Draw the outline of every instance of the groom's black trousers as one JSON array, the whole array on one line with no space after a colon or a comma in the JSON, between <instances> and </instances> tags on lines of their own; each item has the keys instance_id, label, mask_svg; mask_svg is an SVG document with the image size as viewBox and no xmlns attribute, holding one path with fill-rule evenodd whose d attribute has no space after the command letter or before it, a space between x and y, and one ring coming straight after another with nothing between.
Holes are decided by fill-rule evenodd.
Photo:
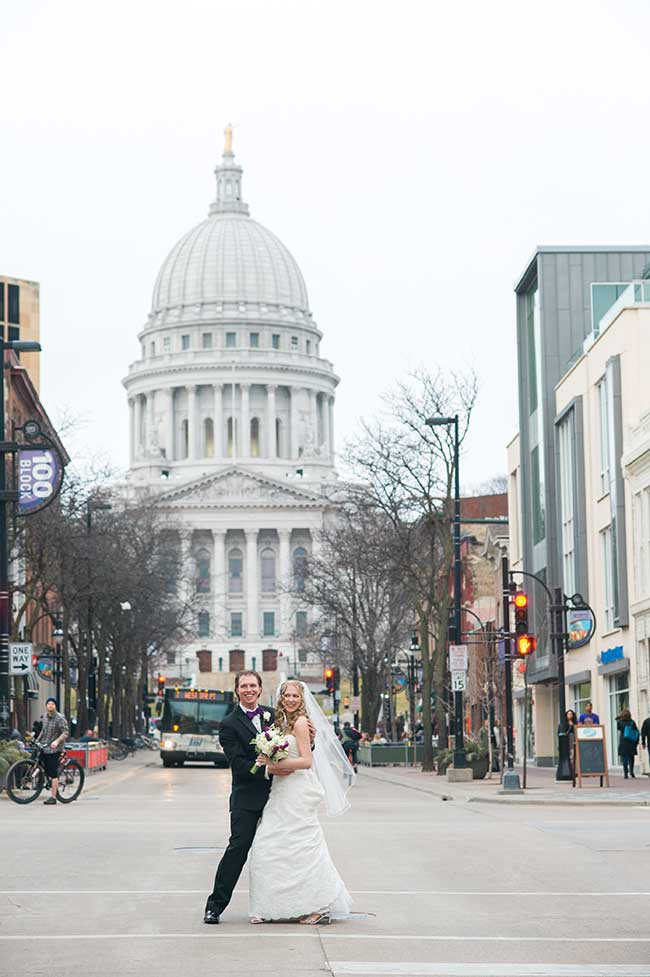
<instances>
[{"instance_id":1,"label":"groom's black trousers","mask_svg":"<svg viewBox=\"0 0 650 977\"><path fill-rule=\"evenodd\" d=\"M236 885L246 861L253 842L258 823L261 816L261 811L238 810L231 812L231 833L227 847L217 869L213 890L207 901L206 907L220 915L229 903Z\"/></svg>"}]
</instances>

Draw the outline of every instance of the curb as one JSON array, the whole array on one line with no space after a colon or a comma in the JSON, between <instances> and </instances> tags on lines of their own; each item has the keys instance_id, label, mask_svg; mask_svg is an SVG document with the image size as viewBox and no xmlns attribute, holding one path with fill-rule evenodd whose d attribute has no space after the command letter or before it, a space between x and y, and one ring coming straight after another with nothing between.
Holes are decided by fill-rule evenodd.
<instances>
[{"instance_id":1,"label":"curb","mask_svg":"<svg viewBox=\"0 0 650 977\"><path fill-rule=\"evenodd\" d=\"M466 803L474 803L500 805L554 806L567 807L650 807L650 799L610 800L606 798L579 799L567 798L538 798L520 795L511 797L482 797L477 795L461 796L433 789L429 787L406 783L399 779L380 776L375 776L365 768L361 768L360 773L378 782L387 783L433 796L443 801L460 801Z\"/></svg>"}]
</instances>

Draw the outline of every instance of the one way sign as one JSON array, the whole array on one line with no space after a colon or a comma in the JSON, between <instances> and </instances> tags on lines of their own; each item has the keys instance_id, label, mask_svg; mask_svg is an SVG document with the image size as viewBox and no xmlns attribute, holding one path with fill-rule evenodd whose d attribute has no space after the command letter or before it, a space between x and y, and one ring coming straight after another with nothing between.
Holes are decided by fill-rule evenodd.
<instances>
[{"instance_id":1,"label":"one way sign","mask_svg":"<svg viewBox=\"0 0 650 977\"><path fill-rule=\"evenodd\" d=\"M33 647L31 643L10 643L10 673L16 675L26 674L32 671L32 653Z\"/></svg>"}]
</instances>

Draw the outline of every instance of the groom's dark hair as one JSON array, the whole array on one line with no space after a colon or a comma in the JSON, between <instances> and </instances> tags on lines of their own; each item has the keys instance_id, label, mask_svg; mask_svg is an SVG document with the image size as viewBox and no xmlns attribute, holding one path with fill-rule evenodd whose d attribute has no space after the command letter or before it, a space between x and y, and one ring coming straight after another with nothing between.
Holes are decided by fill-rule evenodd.
<instances>
[{"instance_id":1,"label":"groom's dark hair","mask_svg":"<svg viewBox=\"0 0 650 977\"><path fill-rule=\"evenodd\" d=\"M242 677L250 675L255 677L261 690L262 687L262 677L257 671L249 669L245 669L238 672L235 677L235 692L237 695L240 680Z\"/></svg>"}]
</instances>

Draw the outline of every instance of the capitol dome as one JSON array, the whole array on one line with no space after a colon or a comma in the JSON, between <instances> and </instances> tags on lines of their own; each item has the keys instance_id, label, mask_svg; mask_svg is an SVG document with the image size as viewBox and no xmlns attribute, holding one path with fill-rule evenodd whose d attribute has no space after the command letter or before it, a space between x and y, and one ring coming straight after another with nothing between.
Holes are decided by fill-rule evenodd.
<instances>
[{"instance_id":1,"label":"capitol dome","mask_svg":"<svg viewBox=\"0 0 650 977\"><path fill-rule=\"evenodd\" d=\"M199 318L241 313L268 318L307 320L311 318L306 287L298 265L289 251L273 233L250 217L241 195L241 168L235 162L231 144L227 144L222 164L216 167L217 194L206 219L186 233L174 246L161 267L154 288L150 320L158 323L175 318Z\"/></svg>"}]
</instances>

